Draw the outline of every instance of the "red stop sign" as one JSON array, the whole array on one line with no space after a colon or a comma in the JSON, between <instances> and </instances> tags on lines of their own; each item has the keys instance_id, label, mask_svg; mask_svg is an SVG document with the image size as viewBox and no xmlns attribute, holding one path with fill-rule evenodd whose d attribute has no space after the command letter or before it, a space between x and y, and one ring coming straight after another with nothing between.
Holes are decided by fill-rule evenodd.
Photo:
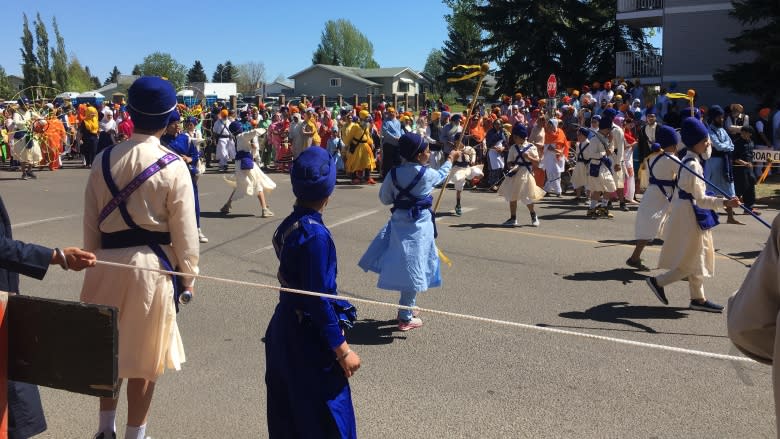
<instances>
[{"instance_id":1,"label":"red stop sign","mask_svg":"<svg viewBox=\"0 0 780 439\"><path fill-rule=\"evenodd\" d=\"M557 79L555 75L551 74L548 79L547 82L547 91L548 95L550 98L554 98L556 96L557 92Z\"/></svg>"}]
</instances>

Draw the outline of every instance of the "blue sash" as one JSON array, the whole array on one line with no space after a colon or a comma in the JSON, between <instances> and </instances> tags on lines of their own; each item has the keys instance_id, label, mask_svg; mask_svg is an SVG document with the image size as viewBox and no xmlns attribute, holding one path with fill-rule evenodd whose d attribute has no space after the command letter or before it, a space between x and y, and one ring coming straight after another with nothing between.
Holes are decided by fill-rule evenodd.
<instances>
[{"instance_id":1,"label":"blue sash","mask_svg":"<svg viewBox=\"0 0 780 439\"><path fill-rule=\"evenodd\" d=\"M250 152L241 150L236 153L235 159L240 162L240 169L245 170L249 170L253 169L254 165L254 161Z\"/></svg>"},{"instance_id":2,"label":"blue sash","mask_svg":"<svg viewBox=\"0 0 780 439\"><path fill-rule=\"evenodd\" d=\"M583 147L578 150L577 158L576 162L586 163L589 161L585 159L583 154L584 152L590 144L588 141Z\"/></svg>"},{"instance_id":3,"label":"blue sash","mask_svg":"<svg viewBox=\"0 0 780 439\"><path fill-rule=\"evenodd\" d=\"M657 186L667 199L669 201L671 201L673 196L673 190L677 183L673 180L664 180L655 178L653 171L654 166L660 158L664 157L664 154L659 154L659 156L654 159L652 163L648 163L649 176L649 183ZM673 189L667 194L665 187L669 187Z\"/></svg>"},{"instance_id":4,"label":"blue sash","mask_svg":"<svg viewBox=\"0 0 780 439\"><path fill-rule=\"evenodd\" d=\"M532 163L525 159L524 155L533 145L529 144L525 145L521 150L518 144L513 145L518 154L518 155L514 162L514 165L520 165L525 167L530 174L532 171ZM507 173L507 177L511 177L515 175L519 171L515 170Z\"/></svg>"},{"instance_id":5,"label":"blue sash","mask_svg":"<svg viewBox=\"0 0 780 439\"><path fill-rule=\"evenodd\" d=\"M411 194L411 190L418 184L427 170L427 166L422 166L418 173L409 185L403 188L398 184L396 174L397 167L390 170L391 179L394 185L399 192L396 196L393 202L393 207L390 212L394 212L399 209L408 211L409 218L415 220L419 218L422 211L426 209L430 211L434 230L434 239L438 236L434 213L431 209L433 205L433 197L430 195L423 197L416 197Z\"/></svg>"},{"instance_id":6,"label":"blue sash","mask_svg":"<svg viewBox=\"0 0 780 439\"><path fill-rule=\"evenodd\" d=\"M164 270L171 271L176 271L161 246L170 244L170 234L163 232L154 232L141 228L131 217L125 203L128 197L147 180L173 161L178 160L178 155L169 153L162 157L139 174L124 188L120 192L110 172L110 154L113 149L113 145L103 151L102 162L103 179L114 197L103 209L99 217L99 223L103 222L111 212L118 208L123 219L130 229L112 233L102 233L100 245L104 248L124 248L137 246L148 245L157 256ZM174 303L177 313L179 310L179 297L182 291L178 277L172 276L174 291Z\"/></svg>"},{"instance_id":7,"label":"blue sash","mask_svg":"<svg viewBox=\"0 0 780 439\"><path fill-rule=\"evenodd\" d=\"M678 196L680 199L689 200L693 209L697 223L701 230L708 230L713 228L719 224L719 219L717 213L713 210L701 208L695 204L693 195L683 190L679 186L679 178L684 166L681 165L677 178L676 183L678 190ZM682 164L690 163L696 159L689 157L682 162Z\"/></svg>"}]
</instances>

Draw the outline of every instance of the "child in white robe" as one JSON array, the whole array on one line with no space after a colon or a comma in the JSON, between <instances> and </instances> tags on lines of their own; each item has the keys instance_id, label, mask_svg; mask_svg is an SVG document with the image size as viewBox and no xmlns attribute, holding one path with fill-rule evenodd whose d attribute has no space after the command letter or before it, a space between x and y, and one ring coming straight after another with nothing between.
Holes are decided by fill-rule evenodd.
<instances>
[{"instance_id":1,"label":"child in white robe","mask_svg":"<svg viewBox=\"0 0 780 439\"><path fill-rule=\"evenodd\" d=\"M722 312L723 306L706 299L704 294L703 281L705 277L711 277L714 273L714 245L711 228L717 225L717 214L712 210L721 207L739 207L739 199L735 197L730 199L718 198L706 195L706 185L698 176L703 175L702 162L708 159L711 153L711 147L708 129L697 119L689 117L682 122L681 137L688 150L681 163L691 170L680 167L677 180L677 190L673 199L671 213L664 227L664 242L659 261L659 267L669 269L666 273L647 279L647 283L658 299L665 304L669 304L663 287L687 277L690 294L690 309L718 313Z\"/></svg>"},{"instance_id":2,"label":"child in white robe","mask_svg":"<svg viewBox=\"0 0 780 439\"><path fill-rule=\"evenodd\" d=\"M257 196L261 207L261 217L265 218L274 216L267 203L265 193L275 189L276 185L269 177L265 175L255 161L255 157L259 157L259 140L265 130L261 128L243 132L238 124L230 126L236 139L237 147L235 173L232 179L225 178L226 182L235 188L220 212L227 215L232 207L232 201L248 196Z\"/></svg>"},{"instance_id":3,"label":"child in white robe","mask_svg":"<svg viewBox=\"0 0 780 439\"><path fill-rule=\"evenodd\" d=\"M537 228L540 224L533 204L544 197L545 191L537 186L533 175L532 166L538 164L539 160L537 149L533 144L525 142L528 136L527 129L521 124L516 124L512 129L513 144L509 149L507 164L510 168L503 182L498 190L498 195L504 197L509 204L510 212L510 218L502 225L513 226L519 225L516 217L518 200L522 202L528 208L531 218L531 225Z\"/></svg>"},{"instance_id":4,"label":"child in white robe","mask_svg":"<svg viewBox=\"0 0 780 439\"><path fill-rule=\"evenodd\" d=\"M465 146L459 159L453 163L451 180L456 191L456 204L454 212L456 216L462 216L461 195L467 181L469 181L475 178L479 178L483 176L482 165L473 166L476 159L476 152L474 148L470 146Z\"/></svg>"}]
</instances>

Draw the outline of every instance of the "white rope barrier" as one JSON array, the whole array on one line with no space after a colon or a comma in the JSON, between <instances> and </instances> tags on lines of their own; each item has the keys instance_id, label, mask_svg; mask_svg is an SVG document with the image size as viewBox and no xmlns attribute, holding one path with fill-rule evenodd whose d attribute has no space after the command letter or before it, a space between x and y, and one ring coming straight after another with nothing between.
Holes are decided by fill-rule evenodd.
<instances>
[{"instance_id":1,"label":"white rope barrier","mask_svg":"<svg viewBox=\"0 0 780 439\"><path fill-rule=\"evenodd\" d=\"M334 295L283 287L276 285L264 284L217 277L205 275L195 275L178 272L98 260L96 264L126 269L149 271L158 273L219 282L245 286L262 289L266 289L322 298L347 300L351 302L373 305L397 309L403 309L492 324L563 335L572 336L639 347L721 360L753 363L755 361L747 357L728 355L631 340L578 332L548 327L482 317L464 314L418 307L414 307L340 295Z\"/></svg>"}]
</instances>

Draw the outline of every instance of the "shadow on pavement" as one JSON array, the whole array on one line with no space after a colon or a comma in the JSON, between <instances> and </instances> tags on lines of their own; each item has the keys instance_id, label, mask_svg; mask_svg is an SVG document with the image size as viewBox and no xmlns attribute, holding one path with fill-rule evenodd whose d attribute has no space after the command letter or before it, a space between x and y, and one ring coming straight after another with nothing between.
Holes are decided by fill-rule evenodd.
<instances>
[{"instance_id":1,"label":"shadow on pavement","mask_svg":"<svg viewBox=\"0 0 780 439\"><path fill-rule=\"evenodd\" d=\"M406 340L405 336L393 335L398 331L397 326L397 320L382 320L366 319L355 322L354 327L346 332L347 340L349 344L358 345L382 345L391 343L397 339L401 339Z\"/></svg>"},{"instance_id":2,"label":"shadow on pavement","mask_svg":"<svg viewBox=\"0 0 780 439\"><path fill-rule=\"evenodd\" d=\"M729 256L740 259L755 259L761 252L761 250L757 250L753 251L746 251L742 252L730 253L727 255Z\"/></svg>"},{"instance_id":3,"label":"shadow on pavement","mask_svg":"<svg viewBox=\"0 0 780 439\"><path fill-rule=\"evenodd\" d=\"M488 223L470 223L472 224L464 223L459 224L452 224L448 225L449 227L456 228L483 229L481 228L503 228L501 227L510 228L514 226L503 226L502 224ZM437 217L444 216L455 216L453 215L441 213L436 213Z\"/></svg>"},{"instance_id":4,"label":"shadow on pavement","mask_svg":"<svg viewBox=\"0 0 780 439\"><path fill-rule=\"evenodd\" d=\"M643 281L649 276L639 273L633 269L623 268L615 268L605 271L598 271L580 272L571 274L563 275L563 279L575 281L607 281L611 280L616 281L620 281L625 285L635 281ZM557 275L562 275L559 273L554 273Z\"/></svg>"},{"instance_id":5,"label":"shadow on pavement","mask_svg":"<svg viewBox=\"0 0 780 439\"><path fill-rule=\"evenodd\" d=\"M629 326L643 331L649 333L659 333L647 325L632 321L636 319L661 319L674 320L688 317L687 314L682 312L689 309L685 308L662 306L637 306L629 305L628 302L609 302L604 304L592 307L583 312L575 311L560 313L559 316L564 318L578 320L589 320L606 323L619 324Z\"/></svg>"},{"instance_id":6,"label":"shadow on pavement","mask_svg":"<svg viewBox=\"0 0 780 439\"><path fill-rule=\"evenodd\" d=\"M257 215L251 214L224 214L220 212L201 212L200 214L201 218L227 218L225 219L234 218L254 217Z\"/></svg>"}]
</instances>

